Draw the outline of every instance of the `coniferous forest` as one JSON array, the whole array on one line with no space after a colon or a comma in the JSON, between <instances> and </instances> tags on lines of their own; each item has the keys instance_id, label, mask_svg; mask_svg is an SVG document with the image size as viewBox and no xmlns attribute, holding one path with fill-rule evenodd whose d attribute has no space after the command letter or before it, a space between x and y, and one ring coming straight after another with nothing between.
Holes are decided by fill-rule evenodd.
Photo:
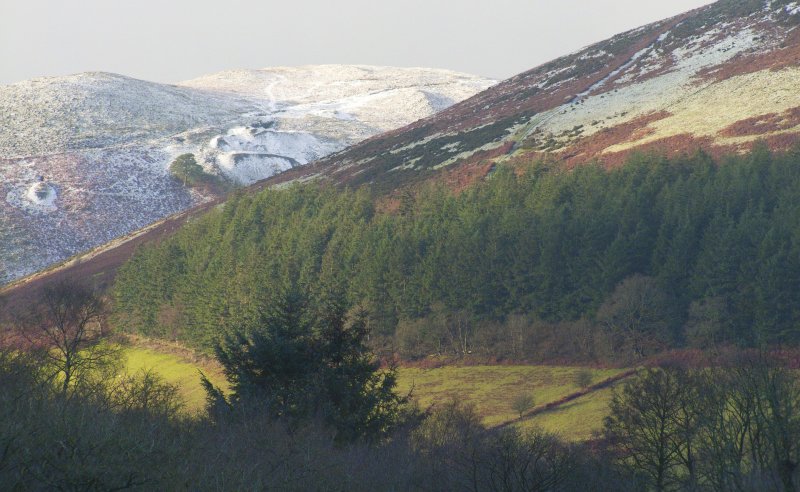
<instances>
[{"instance_id":1,"label":"coniferous forest","mask_svg":"<svg viewBox=\"0 0 800 492\"><path fill-rule=\"evenodd\" d=\"M237 196L160 244L140 249L119 273L114 291L116 319L124 329L149 336L179 339L206 350L228 329L256 324L265 300L288 290L304 292L312 304L333 294L367 312L372 346L381 353L393 353L409 359L432 355L462 356L466 354L520 360L568 359L574 361L630 362L670 348L757 347L796 344L800 339L800 150L778 155L759 145L750 154L715 160L703 152L670 159L656 155L638 155L611 171L592 164L566 171L542 161L521 168L497 167L485 181L458 193L436 184L378 199L366 189L346 190L314 184Z\"/></svg>"}]
</instances>

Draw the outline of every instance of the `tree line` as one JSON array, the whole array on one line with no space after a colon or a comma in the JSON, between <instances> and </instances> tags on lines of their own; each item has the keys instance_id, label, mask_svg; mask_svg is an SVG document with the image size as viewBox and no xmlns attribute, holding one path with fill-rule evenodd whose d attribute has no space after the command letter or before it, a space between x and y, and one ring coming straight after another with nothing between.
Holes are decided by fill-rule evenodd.
<instances>
[{"instance_id":1,"label":"tree line","mask_svg":"<svg viewBox=\"0 0 800 492\"><path fill-rule=\"evenodd\" d=\"M757 346L798 343L800 295L800 149L777 155L759 144L749 153L716 161L703 152L672 158L649 154L635 155L624 165L610 171L592 163L568 171L544 160L514 168L500 166L484 181L458 194L438 184L400 191L388 199L367 189L343 190L314 183L252 194L236 193L224 206L193 222L161 244L141 248L120 271L114 288L115 316L121 326L144 335L177 338L208 350L230 327L246 324L258 316L253 307L281 290L296 289L309 293L312 304L326 292L339 292L349 305L362 307L369 313L370 345L411 358L437 354L464 355L469 353L517 359L634 360L671 347Z\"/></svg>"},{"instance_id":2,"label":"tree line","mask_svg":"<svg viewBox=\"0 0 800 492\"><path fill-rule=\"evenodd\" d=\"M765 353L740 353L713 361L711 367L693 368L677 365L646 369L615 392L605 422L604 443L606 450L615 462L638 476L647 489L660 491L671 490L773 490L793 491L800 487L800 387L796 372Z\"/></svg>"}]
</instances>

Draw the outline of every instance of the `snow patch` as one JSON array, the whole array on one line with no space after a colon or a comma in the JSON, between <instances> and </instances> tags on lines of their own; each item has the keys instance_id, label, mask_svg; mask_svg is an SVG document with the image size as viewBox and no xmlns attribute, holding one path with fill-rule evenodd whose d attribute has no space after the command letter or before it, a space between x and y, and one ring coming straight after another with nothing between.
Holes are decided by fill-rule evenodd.
<instances>
[{"instance_id":1,"label":"snow patch","mask_svg":"<svg viewBox=\"0 0 800 492\"><path fill-rule=\"evenodd\" d=\"M581 60L589 60L602 57L614 56L609 53L601 49L594 50L587 52L577 59Z\"/></svg>"},{"instance_id":2,"label":"snow patch","mask_svg":"<svg viewBox=\"0 0 800 492\"><path fill-rule=\"evenodd\" d=\"M455 151L461 144L461 142L452 142L441 147L441 150L450 151Z\"/></svg>"},{"instance_id":3,"label":"snow patch","mask_svg":"<svg viewBox=\"0 0 800 492\"><path fill-rule=\"evenodd\" d=\"M6 194L6 201L11 205L26 212L36 214L44 214L51 213L57 210L56 202L57 196L55 188L49 184L41 181L37 181L29 185L17 186Z\"/></svg>"},{"instance_id":4,"label":"snow patch","mask_svg":"<svg viewBox=\"0 0 800 492\"><path fill-rule=\"evenodd\" d=\"M389 172L392 172L404 170L409 170L414 169L416 163L420 161L422 157L421 156L416 158L415 158L401 165L395 167L389 170Z\"/></svg>"},{"instance_id":5,"label":"snow patch","mask_svg":"<svg viewBox=\"0 0 800 492\"><path fill-rule=\"evenodd\" d=\"M602 87L609 81L631 66L643 56L651 50L652 50L652 45L651 45L637 52L626 62L620 67L612 71L605 77L591 86L586 90L576 95L574 99L579 100Z\"/></svg>"},{"instance_id":6,"label":"snow patch","mask_svg":"<svg viewBox=\"0 0 800 492\"><path fill-rule=\"evenodd\" d=\"M293 168L293 163L290 159L280 156L263 154L263 155L252 153L247 154L233 153L225 153L218 156L218 162L224 174L240 183L249 184Z\"/></svg>"},{"instance_id":7,"label":"snow patch","mask_svg":"<svg viewBox=\"0 0 800 492\"><path fill-rule=\"evenodd\" d=\"M592 94L613 76L622 75L618 80L623 83L638 80L657 66L651 64L647 53L652 47L637 53L633 61L638 63L626 63L622 70L617 71L585 92L577 95L581 104L575 104L571 101L533 118L526 129L526 134L530 135L538 129L545 134L556 136L567 133L576 127L583 127L582 136L589 136L603 129L627 122L644 115L663 110L671 111L682 101L713 83L694 78L701 70L722 64L743 52L758 49L767 41L755 41L755 31L749 28L742 29L726 35L726 30L731 26L719 25L699 36L689 39L686 44L671 52L675 65L666 73L605 92Z\"/></svg>"},{"instance_id":8,"label":"snow patch","mask_svg":"<svg viewBox=\"0 0 800 492\"><path fill-rule=\"evenodd\" d=\"M733 77L709 86L685 98L670 108L670 116L649 124L649 131L647 136L618 144L608 148L605 152L613 152L623 150L660 139L685 133L689 133L699 137L714 136L738 121L758 115L769 114L780 114L790 109L800 106L800 69L792 67L777 71L765 70ZM766 135L758 134L738 137L718 137L717 142L724 144L735 144L747 142ZM715 111L707 111L710 106Z\"/></svg>"}]
</instances>

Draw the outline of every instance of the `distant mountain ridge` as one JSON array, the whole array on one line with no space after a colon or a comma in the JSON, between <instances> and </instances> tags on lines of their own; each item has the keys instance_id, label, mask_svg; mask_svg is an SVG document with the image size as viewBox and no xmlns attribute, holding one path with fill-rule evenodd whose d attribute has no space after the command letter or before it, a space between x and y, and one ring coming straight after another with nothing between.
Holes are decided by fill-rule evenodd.
<instances>
[{"instance_id":1,"label":"distant mountain ridge","mask_svg":"<svg viewBox=\"0 0 800 492\"><path fill-rule=\"evenodd\" d=\"M211 198L208 191L188 189L169 175L168 164L180 153L193 153L206 171L245 185L307 163L376 134L423 118L492 85L495 81L444 70L361 66L326 65L222 72L174 85L153 83L115 74L98 72L42 78L0 87L0 283L11 280L127 233Z\"/></svg>"}]
</instances>

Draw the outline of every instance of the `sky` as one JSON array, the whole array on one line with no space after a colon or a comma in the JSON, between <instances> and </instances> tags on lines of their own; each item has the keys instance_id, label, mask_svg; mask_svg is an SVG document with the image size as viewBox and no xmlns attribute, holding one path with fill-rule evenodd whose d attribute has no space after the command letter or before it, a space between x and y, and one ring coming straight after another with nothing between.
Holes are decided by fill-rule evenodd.
<instances>
[{"instance_id":1,"label":"sky","mask_svg":"<svg viewBox=\"0 0 800 492\"><path fill-rule=\"evenodd\" d=\"M41 76L70 74L87 71L107 71L158 82L176 82L227 69L316 64L362 64L444 68L500 79L506 78L615 34L707 4L709 0L335 0L225 0L212 2L203 0L0 0L0 85Z\"/></svg>"}]
</instances>

